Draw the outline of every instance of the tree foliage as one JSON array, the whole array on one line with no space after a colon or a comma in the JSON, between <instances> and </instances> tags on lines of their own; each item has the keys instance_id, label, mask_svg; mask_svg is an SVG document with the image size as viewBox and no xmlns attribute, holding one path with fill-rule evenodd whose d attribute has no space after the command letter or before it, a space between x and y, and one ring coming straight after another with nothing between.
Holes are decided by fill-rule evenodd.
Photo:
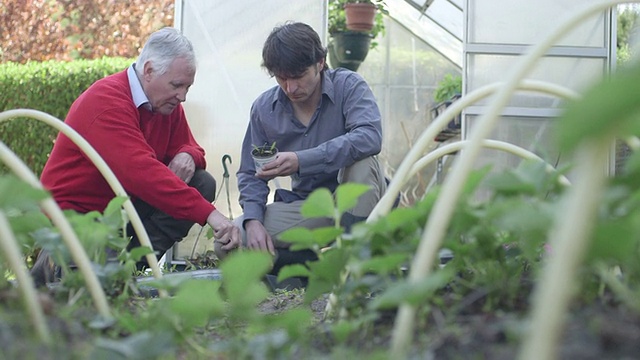
<instances>
[{"instance_id":1,"label":"tree foliage","mask_svg":"<svg viewBox=\"0 0 640 360\"><path fill-rule=\"evenodd\" d=\"M163 26L173 26L174 0L23 0L19 1L3 0L0 10L0 61L24 63L30 61L92 59L104 57L136 57L149 34Z\"/></svg>"},{"instance_id":2,"label":"tree foliage","mask_svg":"<svg viewBox=\"0 0 640 360\"><path fill-rule=\"evenodd\" d=\"M628 8L621 11L619 11L617 17L617 44L618 48L629 44L630 40L633 33L638 20L639 15L637 10Z\"/></svg>"}]
</instances>

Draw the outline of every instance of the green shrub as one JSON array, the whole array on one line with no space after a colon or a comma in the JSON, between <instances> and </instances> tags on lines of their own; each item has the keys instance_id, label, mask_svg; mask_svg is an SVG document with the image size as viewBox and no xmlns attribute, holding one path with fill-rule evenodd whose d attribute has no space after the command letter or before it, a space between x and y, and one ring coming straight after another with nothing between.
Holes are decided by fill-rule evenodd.
<instances>
[{"instance_id":1,"label":"green shrub","mask_svg":"<svg viewBox=\"0 0 640 360\"><path fill-rule=\"evenodd\" d=\"M106 58L91 60L81 60L69 62L50 61L42 62L29 62L25 64L10 62L0 64L0 86L3 90L0 94L0 111L16 109L33 109L45 112L59 119L64 120L68 110L75 99L95 81L110 74L123 70L135 60L126 58ZM51 150L57 131L49 126L33 119L22 119L0 122L0 140L12 150L39 176ZM0 173L7 172L6 167L0 163Z\"/></svg>"}]
</instances>

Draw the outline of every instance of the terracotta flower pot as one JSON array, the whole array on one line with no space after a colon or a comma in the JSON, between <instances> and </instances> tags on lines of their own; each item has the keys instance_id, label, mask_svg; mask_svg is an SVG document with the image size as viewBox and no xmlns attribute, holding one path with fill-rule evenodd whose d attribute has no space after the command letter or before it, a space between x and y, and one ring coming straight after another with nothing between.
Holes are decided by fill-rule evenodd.
<instances>
[{"instance_id":1,"label":"terracotta flower pot","mask_svg":"<svg viewBox=\"0 0 640 360\"><path fill-rule=\"evenodd\" d=\"M377 7L375 5L366 3L348 3L344 5L346 21L346 29L353 31L371 31L374 25L374 21L376 14Z\"/></svg>"}]
</instances>

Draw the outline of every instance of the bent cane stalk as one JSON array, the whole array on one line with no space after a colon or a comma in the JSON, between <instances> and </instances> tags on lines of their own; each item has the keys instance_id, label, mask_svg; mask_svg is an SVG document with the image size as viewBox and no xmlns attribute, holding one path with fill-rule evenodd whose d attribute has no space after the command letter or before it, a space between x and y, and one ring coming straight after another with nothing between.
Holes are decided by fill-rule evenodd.
<instances>
[{"instance_id":1,"label":"bent cane stalk","mask_svg":"<svg viewBox=\"0 0 640 360\"><path fill-rule=\"evenodd\" d=\"M436 255L452 215L465 181L471 171L474 162L481 146L482 141L494 127L500 113L504 108L524 77L531 71L536 63L547 51L554 44L574 27L587 17L602 11L614 4L627 1L611 1L611 2L594 5L581 12L564 23L543 41L532 47L529 53L521 58L515 69L503 86L499 89L492 102L488 104L487 112L479 118L465 150L457 160L440 195L436 200L410 269L409 280L413 282L419 282L426 278L434 265ZM392 352L395 358L405 357L407 348L412 341L416 307L405 303L400 306L392 336Z\"/></svg>"},{"instance_id":2,"label":"bent cane stalk","mask_svg":"<svg viewBox=\"0 0 640 360\"><path fill-rule=\"evenodd\" d=\"M443 156L464 149L469 140L462 140L451 143L438 148L432 151L423 157L414 164L405 180L401 185L403 185L419 171L434 161ZM554 167L536 154L523 148L513 144L496 140L483 140L482 145L485 149L486 148L504 151L524 159L534 160L539 161L545 164L547 171L552 172L557 171ZM561 184L566 186L571 185L569 181L563 174L559 179Z\"/></svg>"},{"instance_id":3,"label":"bent cane stalk","mask_svg":"<svg viewBox=\"0 0 640 360\"><path fill-rule=\"evenodd\" d=\"M92 268L89 258L68 221L55 201L51 198L47 198L40 202L43 209L51 219L52 223L60 230L61 235L84 278L90 293L94 301L98 311L104 318L109 319L111 316L106 296L95 273ZM17 177L36 188L42 189L42 186L36 176L4 143L0 141L0 160L10 169L15 173Z\"/></svg>"},{"instance_id":4,"label":"bent cane stalk","mask_svg":"<svg viewBox=\"0 0 640 360\"><path fill-rule=\"evenodd\" d=\"M447 154L458 151L464 148L468 141L463 140L448 144L432 151L423 157L416 161L402 181L397 183L397 186L401 187L419 171L423 168L439 158ZM513 144L494 140L484 140L482 144L484 148L489 148L504 151L520 157L524 159L536 160L546 164L547 171L552 172L557 170L554 167L534 153ZM324 313L324 319L329 318L332 314L337 303L337 298L334 293L330 293L328 299ZM561 185L566 186L570 185L569 181L563 174L559 179ZM341 275L341 284L343 284L348 276L348 272Z\"/></svg>"},{"instance_id":5,"label":"bent cane stalk","mask_svg":"<svg viewBox=\"0 0 640 360\"><path fill-rule=\"evenodd\" d=\"M30 117L45 123L61 132L77 145L94 164L108 183L114 192L116 196L122 196L127 198L123 206L135 231L138 236L141 245L153 248L147 233L133 205L126 192L112 171L103 159L87 141L72 128L60 120L46 113L40 111L29 109L14 109L0 113L0 122L9 119L17 117ZM145 256L152 270L154 276L158 279L162 277L155 254L153 252ZM169 296L165 289L159 289L159 295L163 297Z\"/></svg>"},{"instance_id":6,"label":"bent cane stalk","mask_svg":"<svg viewBox=\"0 0 640 360\"><path fill-rule=\"evenodd\" d=\"M544 267L533 297L530 332L524 339L519 358L524 360L545 359L557 359L556 349L565 315L574 287L574 280L587 249L587 242L594 225L599 201L606 175L603 169L607 163L608 153L612 138L608 138L594 142L590 142L582 146L577 155L576 181L569 192L563 218L557 219L556 224L550 233L550 242L553 252Z\"/></svg>"},{"instance_id":7,"label":"bent cane stalk","mask_svg":"<svg viewBox=\"0 0 640 360\"><path fill-rule=\"evenodd\" d=\"M410 176L411 170L414 165L424 153L439 131L467 107L479 101L492 95L504 86L504 83L493 83L470 92L454 102L424 130L420 137L407 153L402 161L388 186L387 191L376 205L369 216L367 221L372 221L377 219L389 212L397 196ZM576 99L579 95L570 89L551 83L533 80L523 80L518 85L518 90L527 91L532 91L550 94L565 99Z\"/></svg>"},{"instance_id":8,"label":"bent cane stalk","mask_svg":"<svg viewBox=\"0 0 640 360\"><path fill-rule=\"evenodd\" d=\"M10 229L10 225L3 211L0 209L0 246L7 262L15 274L18 284L18 290L22 293L30 319L38 334L41 340L46 343L51 343L51 336L42 308L39 303L33 280L29 274L25 265L22 261L22 255L19 249L18 243Z\"/></svg>"},{"instance_id":9,"label":"bent cane stalk","mask_svg":"<svg viewBox=\"0 0 640 360\"><path fill-rule=\"evenodd\" d=\"M480 88L464 96L453 103L425 129L418 140L405 156L389 184L385 193L367 218L367 223L376 220L389 212L397 196L408 180L417 172L419 167L427 166L424 162L431 162L431 153L438 153L438 148L422 158L420 158L438 132L465 108L487 97L492 95L502 87L504 83L495 83ZM519 90L545 93L565 99L578 99L578 94L570 89L551 83L533 80L523 80L518 85ZM524 158L534 157L540 158L524 149L519 150L513 145L504 145L505 151L509 151ZM330 313L332 309L331 302L328 302L324 313ZM564 176L560 179L564 183L569 183ZM435 249L431 256L435 256ZM495 144L494 141L487 144Z\"/></svg>"}]
</instances>

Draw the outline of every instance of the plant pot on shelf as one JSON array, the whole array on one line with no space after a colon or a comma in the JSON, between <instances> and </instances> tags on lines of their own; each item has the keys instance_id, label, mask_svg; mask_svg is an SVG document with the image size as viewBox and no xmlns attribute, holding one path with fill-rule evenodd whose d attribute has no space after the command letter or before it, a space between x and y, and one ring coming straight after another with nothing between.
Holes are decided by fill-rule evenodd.
<instances>
[{"instance_id":1,"label":"plant pot on shelf","mask_svg":"<svg viewBox=\"0 0 640 360\"><path fill-rule=\"evenodd\" d=\"M356 71L362 62L367 56L372 38L372 35L368 33L358 32L343 32L332 34L328 49L329 51L329 60L333 68L341 67Z\"/></svg>"},{"instance_id":2,"label":"plant pot on shelf","mask_svg":"<svg viewBox=\"0 0 640 360\"><path fill-rule=\"evenodd\" d=\"M264 165L276 159L277 154L279 149L271 145L265 145L263 146L255 146L252 150L251 154L254 161L256 172L260 171Z\"/></svg>"},{"instance_id":3,"label":"plant pot on shelf","mask_svg":"<svg viewBox=\"0 0 640 360\"><path fill-rule=\"evenodd\" d=\"M376 5L365 3L348 3L344 5L344 9L346 21L346 29L353 31L362 31L367 32L373 29L377 9Z\"/></svg>"}]
</instances>

